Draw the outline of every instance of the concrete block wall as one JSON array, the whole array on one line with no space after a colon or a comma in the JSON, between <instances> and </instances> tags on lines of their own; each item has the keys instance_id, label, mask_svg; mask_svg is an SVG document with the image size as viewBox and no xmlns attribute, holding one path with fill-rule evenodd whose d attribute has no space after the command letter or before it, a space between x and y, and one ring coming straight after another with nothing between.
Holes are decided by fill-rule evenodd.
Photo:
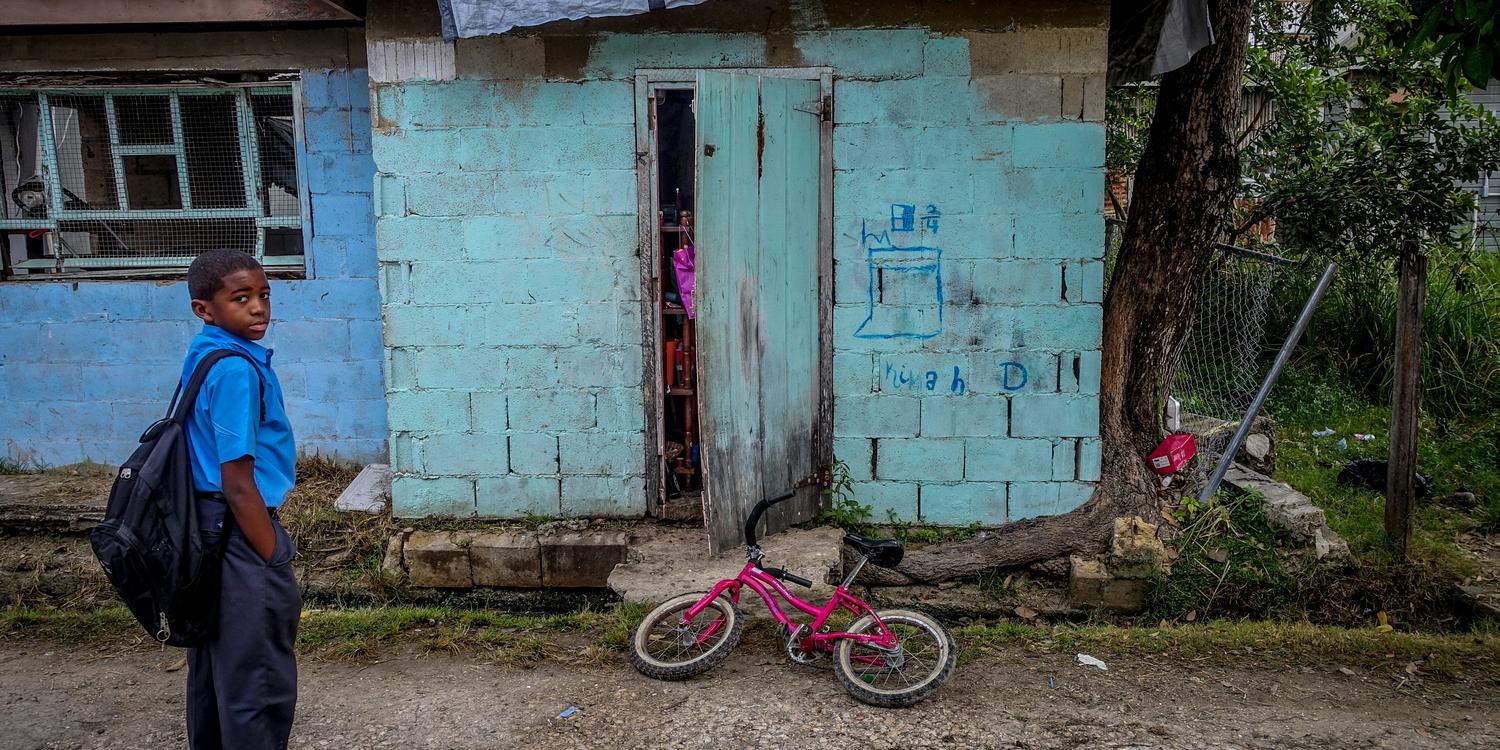
<instances>
[{"instance_id":1,"label":"concrete block wall","mask_svg":"<svg viewBox=\"0 0 1500 750\"><path fill-rule=\"evenodd\" d=\"M458 41L436 73L374 81L379 256L386 328L395 509L399 515L641 515L646 511L639 263L636 230L633 76L638 68L830 66L835 70L835 452L855 471L857 496L884 516L946 524L993 523L1068 510L1087 499L1098 473L1098 375L1102 293L1103 87L1107 34L1103 26L1053 27L944 35L924 28L806 30L786 41L752 33L603 33L576 37L520 36ZM372 41L371 56L383 45L433 45L429 36ZM375 21L371 38L388 35Z\"/></svg>"},{"instance_id":2,"label":"concrete block wall","mask_svg":"<svg viewBox=\"0 0 1500 750\"><path fill-rule=\"evenodd\" d=\"M302 71L305 148L302 157L310 189L312 233L308 279L272 281L274 323L264 343L276 349L274 364L281 379L300 451L377 462L387 453L377 270L374 247L368 84L363 70L311 69ZM3 454L13 460L59 465L88 460L114 464L127 458L145 427L165 411L177 379L186 345L202 324L191 314L185 281L16 281L0 283L0 399L7 405L0 413Z\"/></svg>"},{"instance_id":3,"label":"concrete block wall","mask_svg":"<svg viewBox=\"0 0 1500 750\"><path fill-rule=\"evenodd\" d=\"M1099 474L1098 403L1102 286L1105 28L1048 27L942 37L915 30L881 31L877 47L899 51L894 68L834 57L833 65L866 73L842 78L835 90L835 454L850 465L857 497L874 508L876 516L951 525L994 524L1065 512L1088 500ZM921 256L923 270L888 261L904 247ZM860 58L859 46L842 49Z\"/></svg>"},{"instance_id":4,"label":"concrete block wall","mask_svg":"<svg viewBox=\"0 0 1500 750\"><path fill-rule=\"evenodd\" d=\"M390 376L388 393L396 512L401 515L520 516L642 516L646 511L640 264L637 252L632 84L626 80L542 83L540 46L535 38L462 42L458 80L375 83L379 214L377 226Z\"/></svg>"}]
</instances>

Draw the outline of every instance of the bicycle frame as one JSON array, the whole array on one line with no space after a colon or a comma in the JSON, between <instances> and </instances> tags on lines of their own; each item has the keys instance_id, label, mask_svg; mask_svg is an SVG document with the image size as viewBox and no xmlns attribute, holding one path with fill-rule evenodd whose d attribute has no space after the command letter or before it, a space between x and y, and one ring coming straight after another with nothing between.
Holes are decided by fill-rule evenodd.
<instances>
[{"instance_id":1,"label":"bicycle frame","mask_svg":"<svg viewBox=\"0 0 1500 750\"><path fill-rule=\"evenodd\" d=\"M798 646L804 652L824 651L832 652L838 640L854 640L882 651L897 651L900 642L867 604L850 594L845 583L840 584L827 604L821 607L807 603L788 591L781 581L771 576L753 560L747 563L736 578L722 580L704 597L684 614L683 623L690 622L717 597L727 592L734 603L738 604L742 587L747 587L759 594L774 618L794 634L799 628L775 601L778 596L797 609L813 618L810 635L800 639ZM829 617L840 609L846 609L856 615L868 615L874 620L876 632L868 634L853 634L843 631L821 632ZM721 618L699 635L698 643L704 642L715 634L722 623ZM861 661L875 661L870 657L855 657Z\"/></svg>"}]
</instances>

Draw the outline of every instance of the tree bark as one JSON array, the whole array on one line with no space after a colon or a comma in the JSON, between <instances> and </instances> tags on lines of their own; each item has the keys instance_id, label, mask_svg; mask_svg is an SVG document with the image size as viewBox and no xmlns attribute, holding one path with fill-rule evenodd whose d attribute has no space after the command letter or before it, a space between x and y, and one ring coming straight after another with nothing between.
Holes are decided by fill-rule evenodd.
<instances>
[{"instance_id":1,"label":"tree bark","mask_svg":"<svg viewBox=\"0 0 1500 750\"><path fill-rule=\"evenodd\" d=\"M1013 523L964 542L914 550L895 571L867 567L860 581L878 584L933 583L998 567L1021 565L1069 554L1102 552L1108 545L1115 517L1139 516L1154 522L1162 516L1162 499L1145 459L1160 440L1162 413L1172 374L1191 326L1194 283L1206 270L1236 194L1240 167L1236 146L1252 4L1249 0L1208 0L1216 42L1198 53L1189 64L1162 77L1153 122L1138 169L1123 240L1104 305L1100 406L1103 478L1092 500L1071 513Z\"/></svg>"}]
</instances>

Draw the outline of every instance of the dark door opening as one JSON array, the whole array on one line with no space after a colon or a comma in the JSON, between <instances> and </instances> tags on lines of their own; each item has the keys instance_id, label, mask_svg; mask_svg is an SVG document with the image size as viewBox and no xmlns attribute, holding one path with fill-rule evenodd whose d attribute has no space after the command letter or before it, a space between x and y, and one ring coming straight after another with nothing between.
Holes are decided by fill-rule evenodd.
<instances>
[{"instance_id":1,"label":"dark door opening","mask_svg":"<svg viewBox=\"0 0 1500 750\"><path fill-rule=\"evenodd\" d=\"M696 249L693 218L696 192L694 146L695 140L694 93L691 88L658 88L653 95L656 158L656 204L653 211L660 250L655 299L659 317L660 363L656 415L661 454L656 471L661 473L659 516L672 520L701 520L704 487L703 452L700 442L697 367L696 312L693 305Z\"/></svg>"}]
</instances>

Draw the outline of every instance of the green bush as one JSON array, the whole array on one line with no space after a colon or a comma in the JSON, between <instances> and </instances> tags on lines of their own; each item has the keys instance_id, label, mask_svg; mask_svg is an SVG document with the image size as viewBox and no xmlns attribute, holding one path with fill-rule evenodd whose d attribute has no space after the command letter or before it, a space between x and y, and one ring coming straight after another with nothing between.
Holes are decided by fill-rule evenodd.
<instances>
[{"instance_id":1,"label":"green bush","mask_svg":"<svg viewBox=\"0 0 1500 750\"><path fill-rule=\"evenodd\" d=\"M1429 250L1428 288L1423 326L1423 410L1443 419L1500 412L1500 295L1500 256L1490 254L1470 255L1444 246ZM1334 374L1353 391L1375 403L1388 403L1393 371L1396 324L1397 279L1389 263L1369 262L1366 267L1342 267L1297 352L1295 361L1308 370ZM1269 331L1274 337L1289 330L1313 283L1306 278L1279 287Z\"/></svg>"}]
</instances>

